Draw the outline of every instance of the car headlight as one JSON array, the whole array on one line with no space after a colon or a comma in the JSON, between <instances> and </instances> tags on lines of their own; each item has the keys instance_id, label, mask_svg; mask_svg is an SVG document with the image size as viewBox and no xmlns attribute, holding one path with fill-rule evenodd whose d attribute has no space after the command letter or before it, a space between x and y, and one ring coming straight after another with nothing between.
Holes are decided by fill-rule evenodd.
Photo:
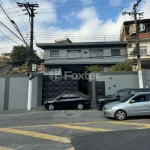
<instances>
[{"instance_id":1,"label":"car headlight","mask_svg":"<svg viewBox=\"0 0 150 150\"><path fill-rule=\"evenodd\" d=\"M108 110L112 110L113 107L109 107L111 106L105 108Z\"/></svg>"}]
</instances>

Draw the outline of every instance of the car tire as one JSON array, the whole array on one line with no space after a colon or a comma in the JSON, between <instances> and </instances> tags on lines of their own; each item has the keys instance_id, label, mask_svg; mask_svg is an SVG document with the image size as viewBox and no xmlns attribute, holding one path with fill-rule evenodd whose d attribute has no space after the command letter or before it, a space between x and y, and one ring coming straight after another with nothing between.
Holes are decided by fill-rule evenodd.
<instances>
[{"instance_id":1,"label":"car tire","mask_svg":"<svg viewBox=\"0 0 150 150\"><path fill-rule=\"evenodd\" d=\"M99 110L102 110L103 108L103 106L99 106Z\"/></svg>"},{"instance_id":2,"label":"car tire","mask_svg":"<svg viewBox=\"0 0 150 150\"><path fill-rule=\"evenodd\" d=\"M115 117L114 115L115 119L120 120L125 120L127 116L127 115L126 111L122 110L117 110L115 113Z\"/></svg>"},{"instance_id":3,"label":"car tire","mask_svg":"<svg viewBox=\"0 0 150 150\"><path fill-rule=\"evenodd\" d=\"M48 107L49 110L52 111L54 110L54 105L52 104L51 103Z\"/></svg>"},{"instance_id":4,"label":"car tire","mask_svg":"<svg viewBox=\"0 0 150 150\"><path fill-rule=\"evenodd\" d=\"M77 106L77 107L79 110L83 110L84 109L84 105L81 103L80 102Z\"/></svg>"}]
</instances>

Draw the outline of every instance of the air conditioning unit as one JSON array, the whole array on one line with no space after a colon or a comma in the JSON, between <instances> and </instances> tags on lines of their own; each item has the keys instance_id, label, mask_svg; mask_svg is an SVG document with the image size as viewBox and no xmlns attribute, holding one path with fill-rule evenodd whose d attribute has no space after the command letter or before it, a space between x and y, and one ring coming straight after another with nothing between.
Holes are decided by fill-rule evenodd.
<instances>
[{"instance_id":1,"label":"air conditioning unit","mask_svg":"<svg viewBox=\"0 0 150 150\"><path fill-rule=\"evenodd\" d=\"M128 45L128 48L132 48L132 44L130 42Z\"/></svg>"},{"instance_id":2,"label":"air conditioning unit","mask_svg":"<svg viewBox=\"0 0 150 150\"><path fill-rule=\"evenodd\" d=\"M85 50L82 52L87 53L88 53L88 50Z\"/></svg>"}]
</instances>

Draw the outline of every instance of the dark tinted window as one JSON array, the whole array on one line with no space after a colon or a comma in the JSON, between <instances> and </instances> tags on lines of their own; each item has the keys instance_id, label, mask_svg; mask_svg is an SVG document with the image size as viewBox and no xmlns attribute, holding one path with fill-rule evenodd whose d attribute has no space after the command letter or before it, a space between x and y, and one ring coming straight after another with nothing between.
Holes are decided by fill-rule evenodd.
<instances>
[{"instance_id":1,"label":"dark tinted window","mask_svg":"<svg viewBox=\"0 0 150 150\"><path fill-rule=\"evenodd\" d=\"M129 100L130 98L134 96L134 94L130 94L120 99L119 102L125 102Z\"/></svg>"},{"instance_id":2,"label":"dark tinted window","mask_svg":"<svg viewBox=\"0 0 150 150\"><path fill-rule=\"evenodd\" d=\"M121 91L118 95L121 97L123 97L129 94L130 93L129 90L124 90L126 91Z\"/></svg>"},{"instance_id":3,"label":"dark tinted window","mask_svg":"<svg viewBox=\"0 0 150 150\"><path fill-rule=\"evenodd\" d=\"M146 95L148 96L148 101L150 101L150 94Z\"/></svg>"},{"instance_id":4,"label":"dark tinted window","mask_svg":"<svg viewBox=\"0 0 150 150\"><path fill-rule=\"evenodd\" d=\"M132 91L139 92L150 92L150 89L136 89L138 90L134 90Z\"/></svg>"},{"instance_id":5,"label":"dark tinted window","mask_svg":"<svg viewBox=\"0 0 150 150\"><path fill-rule=\"evenodd\" d=\"M68 99L68 94L62 94L60 98L59 97L60 100L67 99Z\"/></svg>"},{"instance_id":6,"label":"dark tinted window","mask_svg":"<svg viewBox=\"0 0 150 150\"><path fill-rule=\"evenodd\" d=\"M137 96L132 99L137 103L138 102L143 102L148 101L147 96L146 98L146 94L141 94Z\"/></svg>"},{"instance_id":7,"label":"dark tinted window","mask_svg":"<svg viewBox=\"0 0 150 150\"><path fill-rule=\"evenodd\" d=\"M78 98L80 97L76 94L69 94L69 99L73 99Z\"/></svg>"},{"instance_id":8,"label":"dark tinted window","mask_svg":"<svg viewBox=\"0 0 150 150\"><path fill-rule=\"evenodd\" d=\"M79 92L78 95L82 97L86 97L87 95L84 94Z\"/></svg>"}]
</instances>

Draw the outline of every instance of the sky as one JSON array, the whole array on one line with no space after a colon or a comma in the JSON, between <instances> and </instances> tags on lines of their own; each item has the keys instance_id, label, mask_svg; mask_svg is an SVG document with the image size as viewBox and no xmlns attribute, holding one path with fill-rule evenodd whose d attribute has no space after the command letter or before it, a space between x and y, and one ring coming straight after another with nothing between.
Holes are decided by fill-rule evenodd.
<instances>
[{"instance_id":1,"label":"sky","mask_svg":"<svg viewBox=\"0 0 150 150\"><path fill-rule=\"evenodd\" d=\"M38 54L44 50L39 49L41 48L36 47L36 43L54 43L56 39L69 38L73 42L94 42L115 41L119 41L120 32L123 22L126 21L133 20L133 16L126 15L122 16L122 12L126 11L131 12L133 11L133 4L137 2L132 0L83 0L28 0L0 0L0 4L6 12L9 18L15 22L24 37L29 43L30 37L30 27L29 16L25 15L26 11L23 11L24 8L18 6L16 2L24 3L28 2L34 4L38 4L40 8L36 8L35 12L36 12L34 19L34 50L36 50ZM25 44L15 36L10 33L2 24L3 23L18 35L17 32L1 9L0 10L0 46L0 54L4 53L8 53L12 51L13 46ZM138 7L138 12L144 12L144 15L142 19L146 19L150 18L150 0L141 0L141 1Z\"/></svg>"}]
</instances>

